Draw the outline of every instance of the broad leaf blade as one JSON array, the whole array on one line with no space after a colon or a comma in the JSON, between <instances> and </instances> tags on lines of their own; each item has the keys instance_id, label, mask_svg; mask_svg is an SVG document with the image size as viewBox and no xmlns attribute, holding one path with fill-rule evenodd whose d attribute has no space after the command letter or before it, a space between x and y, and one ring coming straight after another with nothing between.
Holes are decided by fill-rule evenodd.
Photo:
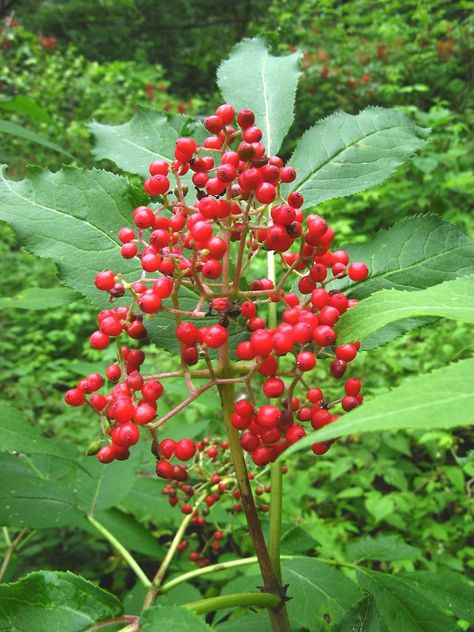
<instances>
[{"instance_id":1,"label":"broad leaf blade","mask_svg":"<svg viewBox=\"0 0 474 632\"><path fill-rule=\"evenodd\" d=\"M365 560L386 561L407 560L417 558L420 552L417 548L407 544L398 536L380 536L376 538L366 536L358 542L351 544L348 548L348 553L352 560Z\"/></svg>"},{"instance_id":2,"label":"broad leaf blade","mask_svg":"<svg viewBox=\"0 0 474 632\"><path fill-rule=\"evenodd\" d=\"M111 508L96 514L97 521L107 529L120 542L125 543L130 550L135 551L152 558L159 559L164 557L164 549L157 541L150 531L131 515L115 508ZM92 529L96 536L98 531Z\"/></svg>"},{"instance_id":3,"label":"broad leaf blade","mask_svg":"<svg viewBox=\"0 0 474 632\"><path fill-rule=\"evenodd\" d=\"M122 606L114 596L81 577L69 572L40 571L29 574L17 582L0 586L0 629L18 632L50 632L57 629L63 632L81 632L97 622L122 614Z\"/></svg>"},{"instance_id":4,"label":"broad leaf blade","mask_svg":"<svg viewBox=\"0 0 474 632\"><path fill-rule=\"evenodd\" d=\"M454 615L474 625L474 586L466 581L461 574L445 571L435 573L426 571L415 571L417 572L404 573L399 576L410 585L413 585L416 589L424 592L426 596L442 609L452 611Z\"/></svg>"},{"instance_id":5,"label":"broad leaf blade","mask_svg":"<svg viewBox=\"0 0 474 632\"><path fill-rule=\"evenodd\" d=\"M48 440L41 435L38 429L30 424L24 417L20 411L4 401L0 401L0 428L1 436L0 451L9 452L15 451L30 454L49 454L61 456L62 452L52 439Z\"/></svg>"},{"instance_id":6,"label":"broad leaf blade","mask_svg":"<svg viewBox=\"0 0 474 632\"><path fill-rule=\"evenodd\" d=\"M229 59L225 60L218 69L217 76L218 85L226 101L231 104L238 110L249 107L256 115L256 124L263 130L263 141L270 156L277 152L293 121L296 89L300 73L299 69L300 51L283 57L271 56L262 38L245 39L235 46Z\"/></svg>"},{"instance_id":7,"label":"broad leaf blade","mask_svg":"<svg viewBox=\"0 0 474 632\"><path fill-rule=\"evenodd\" d=\"M164 113L147 108L139 107L137 112L129 122L119 125L106 125L93 121L89 126L95 138L94 156L99 160L106 159L111 160L124 171L145 177L149 177L148 169L151 162L156 159L162 159L170 162L174 160L175 141L181 136L181 129L188 119L184 116L176 115L171 118Z\"/></svg>"},{"instance_id":8,"label":"broad leaf blade","mask_svg":"<svg viewBox=\"0 0 474 632\"><path fill-rule=\"evenodd\" d=\"M349 610L346 614L341 622L335 627L333 632L383 632L385 629L376 608L372 598L367 596Z\"/></svg>"},{"instance_id":9,"label":"broad leaf blade","mask_svg":"<svg viewBox=\"0 0 474 632\"><path fill-rule=\"evenodd\" d=\"M372 107L364 110L357 115L352 115L342 112L336 113L317 123L303 135L290 161L297 173L296 181L292 184L290 189L300 192L305 198L304 209L329 199L347 196L380 184L386 179L416 151L423 146L428 132L412 123L408 117L399 111L376 107ZM284 187L287 193L290 187Z\"/></svg>"},{"instance_id":10,"label":"broad leaf blade","mask_svg":"<svg viewBox=\"0 0 474 632\"><path fill-rule=\"evenodd\" d=\"M372 295L362 301L353 309L348 310L337 324L338 343L342 344L356 340L363 340L384 326L401 319L425 316L441 317L470 323L474 322L474 277L465 277L442 283L426 289L414 292L393 290L383 290Z\"/></svg>"},{"instance_id":11,"label":"broad leaf blade","mask_svg":"<svg viewBox=\"0 0 474 632\"><path fill-rule=\"evenodd\" d=\"M0 134L2 133L10 135L41 145L64 155L70 158L74 158L72 155L57 144L29 129L17 124L7 121L0 121Z\"/></svg>"},{"instance_id":12,"label":"broad leaf blade","mask_svg":"<svg viewBox=\"0 0 474 632\"><path fill-rule=\"evenodd\" d=\"M12 98L0 98L0 109L13 112L19 114L23 114L32 119L47 123L52 123L53 121L48 112L30 98L24 95L17 95Z\"/></svg>"},{"instance_id":13,"label":"broad leaf blade","mask_svg":"<svg viewBox=\"0 0 474 632\"><path fill-rule=\"evenodd\" d=\"M414 586L407 582L400 576L395 576L374 571L358 571L359 586L373 596L380 616L388 632L445 632L454 632L459 629L452 619L436 608L432 602L425 595L425 590L416 590Z\"/></svg>"},{"instance_id":14,"label":"broad leaf blade","mask_svg":"<svg viewBox=\"0 0 474 632\"><path fill-rule=\"evenodd\" d=\"M140 620L140 632L155 632L158 630L169 630L175 632L209 632L211 629L202 619L190 611L184 608L176 606L155 606L146 610Z\"/></svg>"},{"instance_id":15,"label":"broad leaf blade","mask_svg":"<svg viewBox=\"0 0 474 632\"><path fill-rule=\"evenodd\" d=\"M406 379L402 384L391 391L380 395L345 415L335 422L305 437L285 451L285 457L292 453L308 447L313 443L355 433L405 429L418 429L425 430L439 428L445 428L474 424L474 391L472 387L474 380L474 359L467 359L436 370L428 374Z\"/></svg>"},{"instance_id":16,"label":"broad leaf blade","mask_svg":"<svg viewBox=\"0 0 474 632\"><path fill-rule=\"evenodd\" d=\"M290 620L297 622L300 626L313 630L318 630L329 620L333 623L341 619L344 614L357 600L361 598L361 594L354 583L339 570L329 566L312 558L295 558L282 563L283 583L289 585L289 594L292 598L287 604Z\"/></svg>"},{"instance_id":17,"label":"broad leaf blade","mask_svg":"<svg viewBox=\"0 0 474 632\"><path fill-rule=\"evenodd\" d=\"M0 297L0 310L7 309L39 310L50 309L68 304L78 298L78 295L70 289L65 287L44 288L32 287L24 290L12 297Z\"/></svg>"},{"instance_id":18,"label":"broad leaf blade","mask_svg":"<svg viewBox=\"0 0 474 632\"><path fill-rule=\"evenodd\" d=\"M474 274L474 241L456 226L445 221L434 215L427 215L408 217L390 228L379 232L372 241L362 244L350 244L343 247L349 252L352 261L362 261L369 266L369 276L365 281L355 284L347 278L331 284L329 288L343 289L350 297L362 299L381 289L418 290L460 277Z\"/></svg>"},{"instance_id":19,"label":"broad leaf blade","mask_svg":"<svg viewBox=\"0 0 474 632\"><path fill-rule=\"evenodd\" d=\"M33 171L28 179L18 182L6 179L3 173L0 177L0 217L11 225L22 245L34 254L51 259L57 264L62 278L66 284L78 291L100 307L106 306L108 297L94 287L94 276L105 267L128 274L139 269L139 264L126 261L121 256L117 233L120 228L130 224L133 205L129 186L126 179L110 173L97 170L85 170L77 168L66 168L56 173Z\"/></svg>"}]
</instances>

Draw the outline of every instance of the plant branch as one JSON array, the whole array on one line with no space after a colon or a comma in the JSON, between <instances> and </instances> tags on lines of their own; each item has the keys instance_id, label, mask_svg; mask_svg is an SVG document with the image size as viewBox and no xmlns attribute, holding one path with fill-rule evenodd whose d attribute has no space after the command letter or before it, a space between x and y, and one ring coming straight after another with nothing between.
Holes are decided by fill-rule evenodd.
<instances>
[{"instance_id":1,"label":"plant branch","mask_svg":"<svg viewBox=\"0 0 474 632\"><path fill-rule=\"evenodd\" d=\"M256 607L273 609L277 607L282 599L276 595L266 593L244 592L233 594L219 596L188 603L183 606L197 614L204 614L225 608L240 607Z\"/></svg>"}]
</instances>

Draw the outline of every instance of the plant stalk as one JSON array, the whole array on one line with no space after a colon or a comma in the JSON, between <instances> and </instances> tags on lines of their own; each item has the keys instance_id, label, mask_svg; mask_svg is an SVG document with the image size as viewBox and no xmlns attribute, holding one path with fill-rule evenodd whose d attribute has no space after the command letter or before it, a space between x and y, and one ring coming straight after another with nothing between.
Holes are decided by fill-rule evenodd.
<instances>
[{"instance_id":1,"label":"plant stalk","mask_svg":"<svg viewBox=\"0 0 474 632\"><path fill-rule=\"evenodd\" d=\"M225 608L242 607L256 607L273 609L278 606L281 600L277 595L266 593L246 592L219 596L188 603L183 606L197 614L204 614Z\"/></svg>"}]
</instances>

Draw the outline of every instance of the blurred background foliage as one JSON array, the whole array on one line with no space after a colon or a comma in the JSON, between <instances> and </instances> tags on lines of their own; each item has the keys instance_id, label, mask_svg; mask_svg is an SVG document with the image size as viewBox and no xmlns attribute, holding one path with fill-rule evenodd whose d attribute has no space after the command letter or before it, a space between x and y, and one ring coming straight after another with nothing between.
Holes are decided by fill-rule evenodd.
<instances>
[{"instance_id":1,"label":"blurred background foliage","mask_svg":"<svg viewBox=\"0 0 474 632\"><path fill-rule=\"evenodd\" d=\"M252 0L218 3L201 1L101 0L12 0L0 3L3 21L0 33L1 89L0 157L14 178L22 178L31 162L56 171L65 162L92 167L91 137L86 124L92 118L108 124L128 121L138 105L205 116L219 101L214 78L218 63L242 37L262 34L281 55L298 47L304 51L295 122L282 152L288 158L298 136L315 121L339 108L354 114L369 104L405 109L420 125L433 128L428 148L381 187L348 198L324 203L319 210L333 223L340 243L365 239L409 214L435 212L474 235L473 206L474 188L473 149L473 15L470 1L387 0L381 4L370 0ZM474 566L471 542L473 459L465 458L471 448L467 431L369 435L341 443L319 460L301 456L286 476L286 522L303 527L315 539L300 545L328 557L340 557L350 539L366 534L397 533L424 553L418 561L395 563L394 567L462 570ZM47 312L2 310L0 322L0 398L13 402L35 424L56 441L73 441L83 450L96 435L94 419L82 410L66 410L61 395L84 371L102 368L106 362L88 347L87 338L94 325L94 312L83 300ZM414 374L442 366L469 353L474 344L472 326L446 323L414 332L386 347L359 355L357 369L364 380L366 395L374 395ZM83 553L83 535L46 531L32 539L17 567L9 570L15 576L31 568L72 568L88 577L101 577L105 586L112 580L107 571L121 564L113 555L102 568L109 549L91 534L88 544L99 552L94 561ZM21 250L7 226L0 225L1 296L14 296L30 286L51 287L58 283L53 265ZM210 435L221 430L210 398L186 414L188 429L200 419L208 418ZM173 358L150 349L150 361L164 370L173 366ZM71 157L30 140L32 133L60 146ZM170 401L180 399L180 386L176 384L169 395ZM241 553L250 553L246 539L238 544ZM126 575L114 574L115 591ZM9 133L11 124L19 127L23 137Z\"/></svg>"}]
</instances>

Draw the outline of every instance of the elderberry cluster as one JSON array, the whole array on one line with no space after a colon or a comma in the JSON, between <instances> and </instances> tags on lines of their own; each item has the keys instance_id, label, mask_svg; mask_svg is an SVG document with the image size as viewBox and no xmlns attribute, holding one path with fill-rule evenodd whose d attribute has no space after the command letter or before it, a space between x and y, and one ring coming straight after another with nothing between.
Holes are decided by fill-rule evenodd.
<instances>
[{"instance_id":1,"label":"elderberry cluster","mask_svg":"<svg viewBox=\"0 0 474 632\"><path fill-rule=\"evenodd\" d=\"M363 281L369 273L366 264L350 261L347 251L331 249L335 233L318 214L302 215L303 196L296 190L283 197L281 187L296 180L296 171L277 156L267 156L253 112L245 108L236 114L232 106L224 103L203 124L210 134L201 144L189 136L177 139L174 161L154 160L149 167L150 176L143 185L151 199L148 206L138 206L132 213L134 227L123 227L118 234L123 258L138 260L142 273L131 282L118 271L104 270L95 276L95 286L121 305L104 310L98 314L98 329L90 336L90 346L102 350L117 340L117 361L106 368L107 392L97 393L105 384L101 374L90 375L65 394L65 401L72 406L88 405L100 415L105 443L96 453L102 463L128 458L130 447L139 441L142 426L150 433L157 461L156 472L161 478L184 482L189 475L183 463L195 459L196 445L190 438L176 442L157 436L167 422L208 389L216 387L221 395L227 384L237 391L230 425L239 430L241 445L257 466L265 466L305 435L308 423L315 431L362 403L361 381L353 376L346 379L341 397L331 397L333 385L314 384L313 368L329 359L329 378L341 378L358 353L359 343L337 345L334 326L343 313L358 303L334 287L334 281L347 276L354 282ZM181 362L175 371L150 376L143 373L144 353L129 342L147 339L147 320L165 312L173 315ZM189 395L172 410L161 411L162 379L183 379ZM255 260L262 252L276 269L275 278L254 278L248 283L245 275L258 269ZM316 455L326 453L332 442L315 442L311 448ZM196 296L194 307L189 308L189 296ZM267 321L269 312L275 314L276 322ZM183 291L187 298L186 310L182 304Z\"/></svg>"}]
</instances>

